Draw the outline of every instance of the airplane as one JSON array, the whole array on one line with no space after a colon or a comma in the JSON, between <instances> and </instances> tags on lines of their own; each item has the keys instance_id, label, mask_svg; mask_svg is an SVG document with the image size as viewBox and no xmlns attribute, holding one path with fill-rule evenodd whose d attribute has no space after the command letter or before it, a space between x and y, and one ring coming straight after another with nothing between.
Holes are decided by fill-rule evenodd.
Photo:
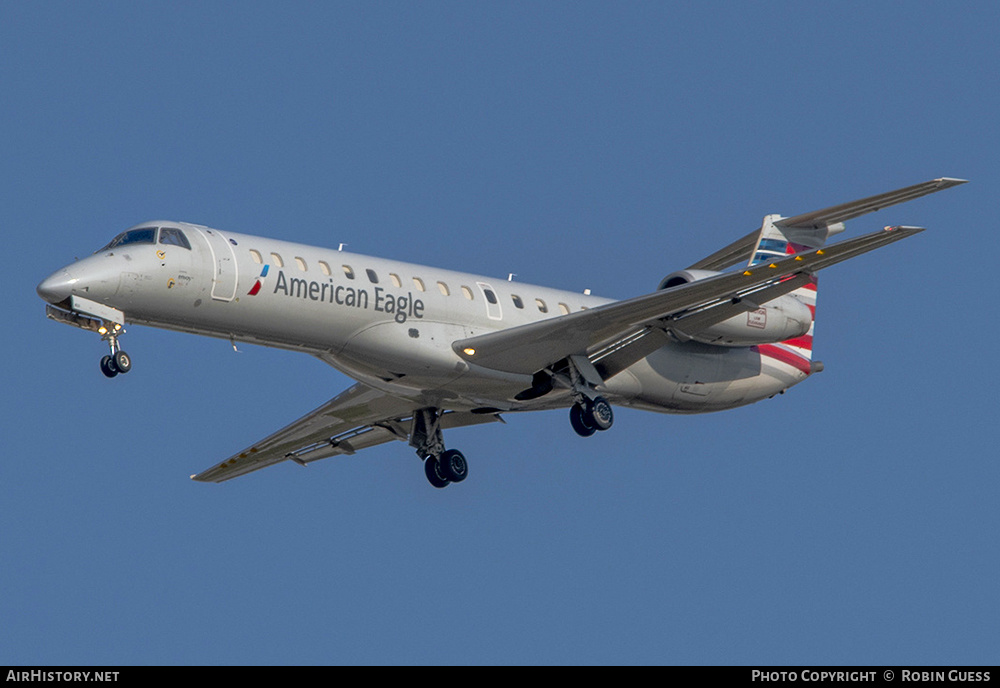
<instances>
[{"instance_id":1,"label":"airplane","mask_svg":"<svg viewBox=\"0 0 1000 688\"><path fill-rule=\"evenodd\" d=\"M572 429L584 438L612 428L615 406L678 414L722 411L776 396L824 368L812 355L818 270L924 231L921 227L895 226L830 245L827 239L843 231L845 221L966 182L946 177L792 217L769 213L758 228L709 256L662 279L654 292L621 301L363 255L170 221L144 222L120 233L96 253L58 270L37 285L50 319L97 333L111 350L99 363L108 379L132 371L132 358L120 347L125 324L145 325L201 335L308 353L356 380L355 384L308 414L190 478L203 482L222 482L286 460L301 465L396 440L407 442L422 462L428 483L439 489L468 478L468 461L459 450L445 447L444 433L454 428L504 420L502 414L568 407Z\"/></svg>"}]
</instances>

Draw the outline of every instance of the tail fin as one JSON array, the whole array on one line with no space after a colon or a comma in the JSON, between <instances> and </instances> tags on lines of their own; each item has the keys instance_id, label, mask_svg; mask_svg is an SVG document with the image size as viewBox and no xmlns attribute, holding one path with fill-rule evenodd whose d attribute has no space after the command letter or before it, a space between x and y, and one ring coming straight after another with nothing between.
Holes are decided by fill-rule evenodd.
<instances>
[{"instance_id":1,"label":"tail fin","mask_svg":"<svg viewBox=\"0 0 1000 688\"><path fill-rule=\"evenodd\" d=\"M747 266L773 262L777 259L803 252L822 248L830 237L844 231L844 221L932 193L965 183L965 180L944 177L858 200L784 219L779 215L767 215L764 219ZM811 282L789 293L808 307L812 315L813 321L807 334L781 343L780 345L811 362L817 290L817 284L815 274ZM812 363L810 367L813 371L821 369L821 364Z\"/></svg>"},{"instance_id":2,"label":"tail fin","mask_svg":"<svg viewBox=\"0 0 1000 688\"><path fill-rule=\"evenodd\" d=\"M795 236L800 242L791 241L787 235L791 234L782 224L781 215L769 215L764 218L755 248L748 263L748 267L763 263L766 264L788 256L822 247L831 236L844 230L842 223L815 228L808 228L813 231L798 230ZM810 362L810 369L815 369L818 365L812 365L812 350L817 290L817 278L814 274L809 283L793 291L789 294L808 307L812 317L812 322L807 333L799 337L779 343L798 356Z\"/></svg>"}]
</instances>

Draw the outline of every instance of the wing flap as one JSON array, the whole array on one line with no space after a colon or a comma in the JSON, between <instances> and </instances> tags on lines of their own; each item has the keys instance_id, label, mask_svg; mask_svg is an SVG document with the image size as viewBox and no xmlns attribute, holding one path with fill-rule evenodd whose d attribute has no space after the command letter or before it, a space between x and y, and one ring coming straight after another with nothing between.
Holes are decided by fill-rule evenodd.
<instances>
[{"instance_id":1,"label":"wing flap","mask_svg":"<svg viewBox=\"0 0 1000 688\"><path fill-rule=\"evenodd\" d=\"M667 319L681 321L684 317L699 314L703 327L731 317L732 313L724 310L709 318L704 313L761 292L772 298L785 292L778 285L795 276L793 289L818 270L920 232L923 228L899 227L874 233L742 271L720 275L587 310L453 342L453 348L460 357L474 364L510 373L533 374L571 355L590 355L599 349L604 351L615 350L620 365L625 360L623 339L633 339L636 345L647 338L643 334L644 329L668 327Z\"/></svg>"},{"instance_id":2,"label":"wing flap","mask_svg":"<svg viewBox=\"0 0 1000 688\"><path fill-rule=\"evenodd\" d=\"M338 455L349 454L393 440L408 440L413 412L422 407L420 403L391 395L359 382L308 414L238 453L190 478L202 482L222 482L288 460L304 465L322 459ZM446 429L499 421L499 415L447 411L441 416L440 427Z\"/></svg>"},{"instance_id":3,"label":"wing flap","mask_svg":"<svg viewBox=\"0 0 1000 688\"><path fill-rule=\"evenodd\" d=\"M205 482L221 482L300 455L296 452L301 452L311 460L341 453L352 453L347 449L353 445L341 446L340 451L329 441L339 435L381 421L408 414L417 406L414 402L392 396L363 384L358 383L303 417L199 474L191 476L194 480ZM381 433L367 439L371 447L370 440L388 441L392 436L381 439ZM334 450L321 456L316 455L322 447Z\"/></svg>"}]
</instances>

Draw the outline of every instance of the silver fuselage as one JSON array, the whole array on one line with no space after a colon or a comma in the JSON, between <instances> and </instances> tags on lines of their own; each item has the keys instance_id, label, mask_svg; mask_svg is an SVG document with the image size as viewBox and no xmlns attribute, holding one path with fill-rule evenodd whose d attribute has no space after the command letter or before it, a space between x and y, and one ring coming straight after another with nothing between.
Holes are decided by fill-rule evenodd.
<instances>
[{"instance_id":1,"label":"silver fuselage","mask_svg":"<svg viewBox=\"0 0 1000 688\"><path fill-rule=\"evenodd\" d=\"M451 347L455 341L609 303L610 299L277 240L228 232L180 222L150 222L136 227L175 227L187 236L191 247L136 242L104 250L57 271L37 288L48 302L65 307L70 296L78 296L122 311L126 322L304 352L315 356L360 381L387 392L456 411L487 407L510 411L570 406L572 398L558 390L541 398L518 402L513 396L531 385L531 376L499 372L464 361ZM662 347L608 380L601 390L614 404L661 412L696 413L732 408L770 397L805 379L810 371L764 354L755 346L737 347L665 340Z\"/></svg>"}]
</instances>

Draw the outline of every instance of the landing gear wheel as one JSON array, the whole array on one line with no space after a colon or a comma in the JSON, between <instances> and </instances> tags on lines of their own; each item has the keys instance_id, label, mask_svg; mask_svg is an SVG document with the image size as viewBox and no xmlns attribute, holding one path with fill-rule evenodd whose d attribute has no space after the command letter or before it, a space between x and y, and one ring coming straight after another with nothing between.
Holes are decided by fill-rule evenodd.
<instances>
[{"instance_id":1,"label":"landing gear wheel","mask_svg":"<svg viewBox=\"0 0 1000 688\"><path fill-rule=\"evenodd\" d=\"M119 372L112 357L109 355L105 355L100 362L100 367L101 371L106 377L111 378L115 377Z\"/></svg>"},{"instance_id":2,"label":"landing gear wheel","mask_svg":"<svg viewBox=\"0 0 1000 688\"><path fill-rule=\"evenodd\" d=\"M572 426L576 433L582 437L588 437L594 434L597 430L589 416L591 415L579 404L574 404L570 410L570 421Z\"/></svg>"},{"instance_id":3,"label":"landing gear wheel","mask_svg":"<svg viewBox=\"0 0 1000 688\"><path fill-rule=\"evenodd\" d=\"M468 466L465 458L463 454L456 449L444 451L437 461L440 472L448 481L456 483L463 481L468 475Z\"/></svg>"},{"instance_id":4,"label":"landing gear wheel","mask_svg":"<svg viewBox=\"0 0 1000 688\"><path fill-rule=\"evenodd\" d=\"M123 374L129 372L131 369L132 365L130 357L127 353L119 349L112 357L114 365L118 372Z\"/></svg>"},{"instance_id":5,"label":"landing gear wheel","mask_svg":"<svg viewBox=\"0 0 1000 688\"><path fill-rule=\"evenodd\" d=\"M609 402L602 397L597 397L587 403L586 415L589 422L597 431L604 431L610 428L614 421L612 408Z\"/></svg>"},{"instance_id":6,"label":"landing gear wheel","mask_svg":"<svg viewBox=\"0 0 1000 688\"><path fill-rule=\"evenodd\" d=\"M437 459L432 456L428 456L424 462L425 474L429 482L436 488L443 488L449 485L451 481L444 475Z\"/></svg>"}]
</instances>

